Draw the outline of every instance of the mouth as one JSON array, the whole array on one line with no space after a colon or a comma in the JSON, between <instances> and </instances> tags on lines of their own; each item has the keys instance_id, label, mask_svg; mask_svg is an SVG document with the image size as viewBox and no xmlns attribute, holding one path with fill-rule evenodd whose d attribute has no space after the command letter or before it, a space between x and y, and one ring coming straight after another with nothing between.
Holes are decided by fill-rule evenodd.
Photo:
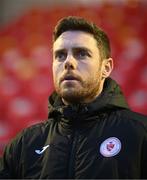
<instances>
[{"instance_id":1,"label":"mouth","mask_svg":"<svg viewBox=\"0 0 147 180\"><path fill-rule=\"evenodd\" d=\"M67 76L66 76L60 80L62 81L60 82L67 81L79 81L79 79L73 76L69 75Z\"/></svg>"}]
</instances>

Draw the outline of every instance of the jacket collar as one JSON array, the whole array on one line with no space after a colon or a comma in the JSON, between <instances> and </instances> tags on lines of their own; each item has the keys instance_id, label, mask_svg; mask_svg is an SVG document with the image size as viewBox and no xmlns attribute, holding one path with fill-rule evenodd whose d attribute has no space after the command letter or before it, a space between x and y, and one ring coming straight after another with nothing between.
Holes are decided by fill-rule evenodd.
<instances>
[{"instance_id":1,"label":"jacket collar","mask_svg":"<svg viewBox=\"0 0 147 180\"><path fill-rule=\"evenodd\" d=\"M101 112L105 112L111 110L109 109L124 108L128 108L128 105L119 86L115 81L110 78L107 78L105 81L103 90L101 94L92 102L87 104L83 104L69 105L68 106L64 105L61 99L61 97L59 97L55 91L49 98L49 102L48 106L49 110L49 117L53 117L58 116L62 117L68 121L71 121L79 119L78 122L86 119L92 115L97 114Z\"/></svg>"}]
</instances>

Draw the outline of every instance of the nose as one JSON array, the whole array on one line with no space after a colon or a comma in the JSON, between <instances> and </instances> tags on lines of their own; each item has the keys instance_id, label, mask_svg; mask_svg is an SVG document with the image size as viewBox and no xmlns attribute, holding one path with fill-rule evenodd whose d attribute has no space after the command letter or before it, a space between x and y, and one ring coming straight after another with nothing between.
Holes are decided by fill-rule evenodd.
<instances>
[{"instance_id":1,"label":"nose","mask_svg":"<svg viewBox=\"0 0 147 180\"><path fill-rule=\"evenodd\" d=\"M76 69L77 65L77 61L76 60L73 56L74 55L68 55L65 61L64 62L64 68L69 70L70 69Z\"/></svg>"}]
</instances>

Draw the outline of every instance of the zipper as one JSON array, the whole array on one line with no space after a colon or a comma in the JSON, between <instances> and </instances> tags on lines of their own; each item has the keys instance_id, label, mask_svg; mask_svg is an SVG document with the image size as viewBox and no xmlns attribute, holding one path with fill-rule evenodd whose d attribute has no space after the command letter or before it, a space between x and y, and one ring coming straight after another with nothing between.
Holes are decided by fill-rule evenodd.
<instances>
[{"instance_id":1,"label":"zipper","mask_svg":"<svg viewBox=\"0 0 147 180\"><path fill-rule=\"evenodd\" d=\"M73 135L71 139L71 150L69 158L69 162L68 173L68 178L70 179L74 179L75 177L75 169L76 155L76 147L78 138L77 134L79 134L75 131L74 130Z\"/></svg>"}]
</instances>

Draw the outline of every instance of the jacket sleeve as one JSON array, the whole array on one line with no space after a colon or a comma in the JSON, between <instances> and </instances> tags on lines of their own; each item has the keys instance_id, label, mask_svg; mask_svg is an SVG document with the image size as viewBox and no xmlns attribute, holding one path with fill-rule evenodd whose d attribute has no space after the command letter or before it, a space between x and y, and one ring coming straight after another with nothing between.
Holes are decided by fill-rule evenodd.
<instances>
[{"instance_id":1,"label":"jacket sleeve","mask_svg":"<svg viewBox=\"0 0 147 180\"><path fill-rule=\"evenodd\" d=\"M8 148L7 146L6 149L5 149L3 157L0 158L0 179L2 179L13 178L12 174L11 170L12 172L12 167L13 167L11 163L12 161L12 155L9 151L8 153L9 150L7 150Z\"/></svg>"},{"instance_id":2,"label":"jacket sleeve","mask_svg":"<svg viewBox=\"0 0 147 180\"><path fill-rule=\"evenodd\" d=\"M143 142L141 153L141 179L147 179L147 127L146 129L145 136Z\"/></svg>"},{"instance_id":3,"label":"jacket sleeve","mask_svg":"<svg viewBox=\"0 0 147 180\"><path fill-rule=\"evenodd\" d=\"M0 179L6 179L17 178L18 174L18 170L20 162L21 151L22 147L22 133L19 133L6 147L4 151L4 153L2 157L0 159Z\"/></svg>"}]
</instances>

